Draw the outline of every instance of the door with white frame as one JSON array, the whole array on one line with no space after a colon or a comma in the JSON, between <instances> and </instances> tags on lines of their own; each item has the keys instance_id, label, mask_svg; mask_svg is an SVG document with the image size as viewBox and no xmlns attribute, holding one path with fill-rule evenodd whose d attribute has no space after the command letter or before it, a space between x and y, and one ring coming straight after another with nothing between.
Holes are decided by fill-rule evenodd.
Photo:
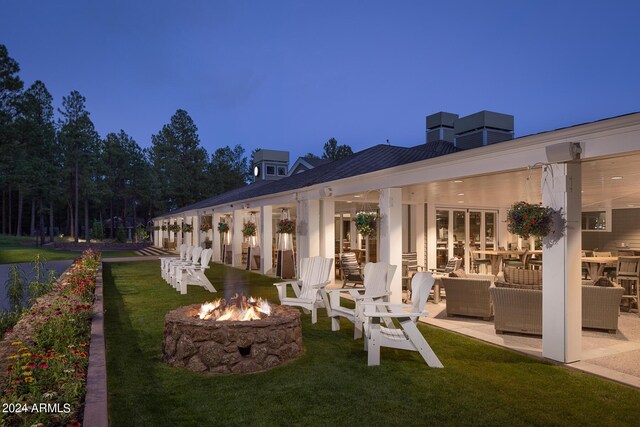
<instances>
[{"instance_id":1,"label":"door with white frame","mask_svg":"<svg viewBox=\"0 0 640 427\"><path fill-rule=\"evenodd\" d=\"M498 240L497 231L497 222L498 214L497 210L475 209L462 209L439 207L436 211L436 234L437 238L436 245L436 268L444 268L449 258L456 257L464 260L463 264L466 271L469 271L471 260L470 256L471 250L496 250Z\"/></svg>"}]
</instances>

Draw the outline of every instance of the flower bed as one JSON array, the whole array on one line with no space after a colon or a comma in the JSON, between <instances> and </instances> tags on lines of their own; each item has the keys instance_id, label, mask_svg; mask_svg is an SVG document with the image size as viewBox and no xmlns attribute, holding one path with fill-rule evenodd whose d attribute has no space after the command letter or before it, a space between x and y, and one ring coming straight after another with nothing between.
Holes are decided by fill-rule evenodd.
<instances>
[{"instance_id":1,"label":"flower bed","mask_svg":"<svg viewBox=\"0 0 640 427\"><path fill-rule=\"evenodd\" d=\"M49 426L66 426L78 422L85 395L93 299L100 254L87 249L73 264L56 284L51 292L41 298L26 312L13 330L7 332L0 344L0 404L9 411L0 413L0 425L5 426L43 424Z\"/></svg>"}]
</instances>

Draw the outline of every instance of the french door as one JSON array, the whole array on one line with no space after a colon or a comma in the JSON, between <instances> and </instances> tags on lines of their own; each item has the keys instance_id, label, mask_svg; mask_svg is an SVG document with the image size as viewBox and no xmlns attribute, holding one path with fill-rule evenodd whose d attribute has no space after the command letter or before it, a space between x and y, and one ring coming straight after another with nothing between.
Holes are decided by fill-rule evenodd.
<instances>
[{"instance_id":1,"label":"french door","mask_svg":"<svg viewBox=\"0 0 640 427\"><path fill-rule=\"evenodd\" d=\"M472 209L438 208L436 212L437 243L436 244L437 268L445 268L448 259L455 257L463 259L463 263L465 270L469 271L471 250L497 250L497 211L493 210Z\"/></svg>"}]
</instances>

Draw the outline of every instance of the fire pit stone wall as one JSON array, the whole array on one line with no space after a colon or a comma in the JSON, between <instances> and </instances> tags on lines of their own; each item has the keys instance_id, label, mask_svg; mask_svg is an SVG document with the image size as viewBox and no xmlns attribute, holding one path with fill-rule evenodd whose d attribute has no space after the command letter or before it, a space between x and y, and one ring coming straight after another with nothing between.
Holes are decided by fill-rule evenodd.
<instances>
[{"instance_id":1,"label":"fire pit stone wall","mask_svg":"<svg viewBox=\"0 0 640 427\"><path fill-rule=\"evenodd\" d=\"M165 362L176 367L183 367L194 371L227 374L258 372L269 369L296 358L303 353L300 314L297 309L286 306L272 305L272 315L259 320L245 321L226 321L204 320L195 317L201 305L197 304L179 308L168 313L165 317L163 355Z\"/></svg>"}]
</instances>

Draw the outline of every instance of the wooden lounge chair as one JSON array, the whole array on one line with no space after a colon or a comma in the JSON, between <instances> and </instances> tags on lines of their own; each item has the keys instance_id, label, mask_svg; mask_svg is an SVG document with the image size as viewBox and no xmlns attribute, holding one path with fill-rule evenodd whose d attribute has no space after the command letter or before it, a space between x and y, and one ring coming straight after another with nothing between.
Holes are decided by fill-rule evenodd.
<instances>
[{"instance_id":1,"label":"wooden lounge chair","mask_svg":"<svg viewBox=\"0 0 640 427\"><path fill-rule=\"evenodd\" d=\"M397 266L389 264L385 262L369 263L365 265L364 278L364 289L331 289L327 291L330 297L330 311L329 315L332 320L332 330L337 332L340 328L340 317L344 317L354 324L354 339L360 338L362 335L363 320L361 303L369 301L370 302L377 301L381 302L387 300L390 294L390 285ZM341 305L341 296L348 293L355 303L355 308L349 308Z\"/></svg>"},{"instance_id":2,"label":"wooden lounge chair","mask_svg":"<svg viewBox=\"0 0 640 427\"><path fill-rule=\"evenodd\" d=\"M426 363L431 367L443 368L442 364L417 327L417 322L420 316L427 316L428 314L424 309L428 295L435 282L433 275L429 272L417 272L412 279L412 287L414 291L414 298L411 305L369 302L363 302L365 322L365 348L368 352L368 366L375 366L380 364L380 347L387 347L414 351L418 351ZM399 323L399 328L381 326L381 321L391 324L393 318Z\"/></svg>"},{"instance_id":3,"label":"wooden lounge chair","mask_svg":"<svg viewBox=\"0 0 640 427\"><path fill-rule=\"evenodd\" d=\"M307 313L311 311L313 324L317 323L317 308L325 307L329 310L327 297L324 293L324 287L330 283L330 275L333 259L317 256L310 258L303 258L301 261L301 272L298 280L284 282L274 283L278 290L278 294L281 304L300 307ZM287 297L287 286L291 286L296 297Z\"/></svg>"},{"instance_id":4,"label":"wooden lounge chair","mask_svg":"<svg viewBox=\"0 0 640 427\"><path fill-rule=\"evenodd\" d=\"M343 280L343 287L350 283L352 287L359 286L364 286L364 280L361 268L356 258L355 253L351 252L346 252L341 255L340 260L340 267L342 272Z\"/></svg>"},{"instance_id":5,"label":"wooden lounge chair","mask_svg":"<svg viewBox=\"0 0 640 427\"><path fill-rule=\"evenodd\" d=\"M196 285L201 286L213 293L217 291L205 275L205 271L209 268L209 263L213 253L213 249L202 249L199 263L197 263L187 266L180 267L176 277L176 289L182 294L187 294L187 285Z\"/></svg>"}]
</instances>

